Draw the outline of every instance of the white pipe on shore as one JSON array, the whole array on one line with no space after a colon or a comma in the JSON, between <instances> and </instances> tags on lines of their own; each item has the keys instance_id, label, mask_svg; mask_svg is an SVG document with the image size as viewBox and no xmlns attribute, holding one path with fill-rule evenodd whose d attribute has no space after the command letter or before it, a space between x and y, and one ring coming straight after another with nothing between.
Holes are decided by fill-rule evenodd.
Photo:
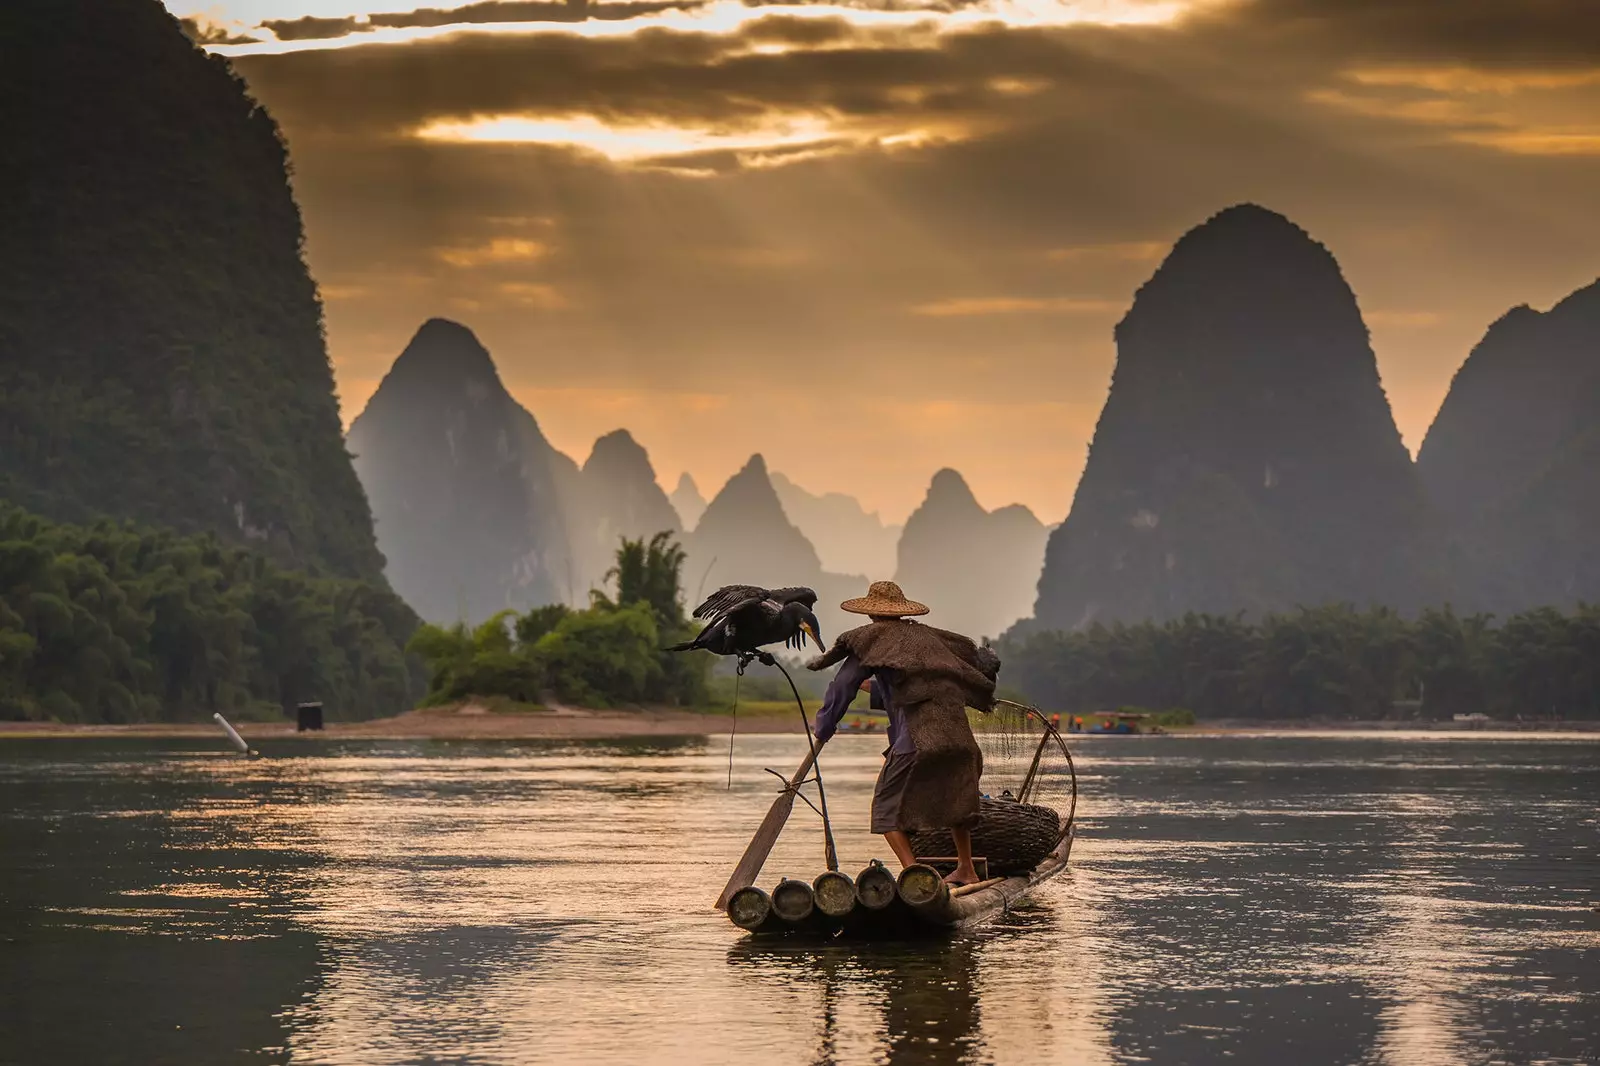
<instances>
[{"instance_id":1,"label":"white pipe on shore","mask_svg":"<svg viewBox=\"0 0 1600 1066\"><path fill-rule=\"evenodd\" d=\"M222 728L232 743L241 754L251 754L248 744L223 716L219 713L214 713L213 718Z\"/></svg>"}]
</instances>

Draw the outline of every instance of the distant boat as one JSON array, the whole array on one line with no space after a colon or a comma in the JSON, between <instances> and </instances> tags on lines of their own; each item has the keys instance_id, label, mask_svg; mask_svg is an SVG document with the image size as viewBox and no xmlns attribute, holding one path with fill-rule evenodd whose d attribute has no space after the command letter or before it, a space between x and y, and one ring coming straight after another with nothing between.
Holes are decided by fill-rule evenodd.
<instances>
[{"instance_id":1,"label":"distant boat","mask_svg":"<svg viewBox=\"0 0 1600 1066\"><path fill-rule=\"evenodd\" d=\"M1154 720L1154 714L1139 712L1114 712L1103 714L1071 717L1067 725L1067 732L1077 734L1140 735L1157 735L1166 733Z\"/></svg>"}]
</instances>

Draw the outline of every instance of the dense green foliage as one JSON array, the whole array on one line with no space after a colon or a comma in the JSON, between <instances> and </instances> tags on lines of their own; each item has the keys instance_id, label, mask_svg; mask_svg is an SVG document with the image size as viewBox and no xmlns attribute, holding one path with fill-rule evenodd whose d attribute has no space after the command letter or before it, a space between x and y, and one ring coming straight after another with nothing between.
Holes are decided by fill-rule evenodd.
<instances>
[{"instance_id":1,"label":"dense green foliage","mask_svg":"<svg viewBox=\"0 0 1600 1066\"><path fill-rule=\"evenodd\" d=\"M0 497L58 521L84 523L100 517L127 518L188 533L210 531L299 567L383 580L368 506L345 450L315 285L302 258L302 222L288 183L288 159L277 128L222 59L199 51L155 0L7 0L0 18L0 188L6 189L6 222L0 226Z\"/></svg>"},{"instance_id":2,"label":"dense green foliage","mask_svg":"<svg viewBox=\"0 0 1600 1066\"><path fill-rule=\"evenodd\" d=\"M1361 611L1338 605L1265 616L1262 620L1190 614L1168 622L1089 627L1076 632L1046 632L1009 638L1000 645L1006 683L1019 687L1043 707L1087 714L1127 705L1189 709L1204 718L1346 719L1441 718L1478 712L1496 717L1600 718L1600 606L1581 605L1569 614L1548 607L1515 615L1498 625L1487 615L1459 616L1449 608L1424 610L1413 621L1387 609Z\"/></svg>"},{"instance_id":3,"label":"dense green foliage","mask_svg":"<svg viewBox=\"0 0 1600 1066\"><path fill-rule=\"evenodd\" d=\"M415 615L388 589L358 580L318 577L283 569L260 553L224 545L212 533L189 536L103 521L90 527L56 524L10 505L0 504L0 718L99 723L202 718L214 711L245 716L279 712L304 699L320 699L334 719L396 713L411 705L416 689L402 646L418 624Z\"/></svg>"},{"instance_id":4,"label":"dense green foliage","mask_svg":"<svg viewBox=\"0 0 1600 1066\"><path fill-rule=\"evenodd\" d=\"M694 705L703 702L707 689L706 656L663 652L662 647L689 634L679 594L683 552L666 531L648 541L623 539L608 578L616 587L615 600L602 592L594 592L590 608L576 611L559 605L539 607L521 615L503 610L477 627L422 625L408 647L427 663L431 676L428 703L439 704L475 697L501 696L525 702L557 701L595 707L649 704Z\"/></svg>"}]
</instances>

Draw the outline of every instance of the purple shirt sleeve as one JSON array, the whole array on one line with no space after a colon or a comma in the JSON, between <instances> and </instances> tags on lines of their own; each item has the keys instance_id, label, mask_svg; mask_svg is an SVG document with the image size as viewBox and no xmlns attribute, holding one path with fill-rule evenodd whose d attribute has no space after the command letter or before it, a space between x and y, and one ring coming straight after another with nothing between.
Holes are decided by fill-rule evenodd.
<instances>
[{"instance_id":1,"label":"purple shirt sleeve","mask_svg":"<svg viewBox=\"0 0 1600 1066\"><path fill-rule=\"evenodd\" d=\"M816 718L815 735L818 742L824 742L833 736L841 719L858 693L861 683L871 676L871 672L853 655L846 658L840 666L827 690L822 707Z\"/></svg>"}]
</instances>

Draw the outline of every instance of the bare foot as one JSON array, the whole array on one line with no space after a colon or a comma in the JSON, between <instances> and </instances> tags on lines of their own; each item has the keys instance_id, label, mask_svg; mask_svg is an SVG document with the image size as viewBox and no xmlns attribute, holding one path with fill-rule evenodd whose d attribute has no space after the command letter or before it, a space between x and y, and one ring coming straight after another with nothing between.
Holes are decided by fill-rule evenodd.
<instances>
[{"instance_id":1,"label":"bare foot","mask_svg":"<svg viewBox=\"0 0 1600 1066\"><path fill-rule=\"evenodd\" d=\"M943 878L943 882L953 887L959 887L976 883L979 879L974 867L969 866L959 867L950 874Z\"/></svg>"}]
</instances>

